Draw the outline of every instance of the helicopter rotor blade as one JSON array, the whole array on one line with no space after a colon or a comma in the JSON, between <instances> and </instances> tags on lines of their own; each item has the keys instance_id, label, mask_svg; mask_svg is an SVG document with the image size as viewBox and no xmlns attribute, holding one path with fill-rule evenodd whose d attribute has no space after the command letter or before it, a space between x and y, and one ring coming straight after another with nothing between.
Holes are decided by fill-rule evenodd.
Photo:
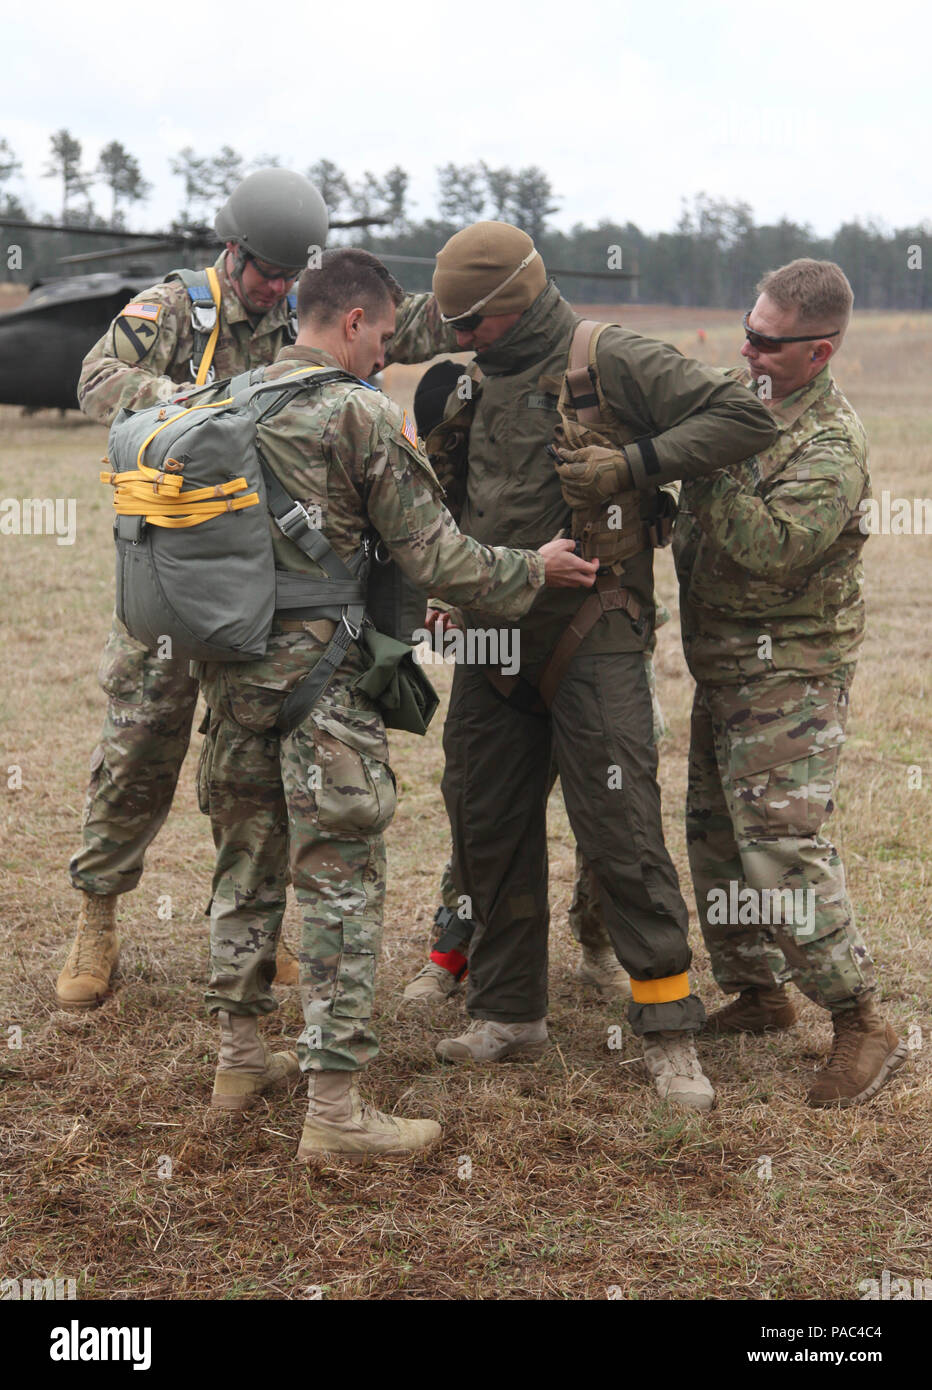
<instances>
[{"instance_id":1,"label":"helicopter rotor blade","mask_svg":"<svg viewBox=\"0 0 932 1390\"><path fill-rule=\"evenodd\" d=\"M164 241L159 242L151 242L135 246L125 246L73 255L58 258L57 264L68 265L114 258L121 258L140 255L151 252L163 252L170 249L175 243Z\"/></svg>"},{"instance_id":2,"label":"helicopter rotor blade","mask_svg":"<svg viewBox=\"0 0 932 1390\"><path fill-rule=\"evenodd\" d=\"M638 271L626 272L605 270L567 269L547 265L547 269L553 276L573 277L585 279L628 280L635 280L639 278ZM435 266L435 259L430 257L412 256L390 253L376 252L380 259L385 261L428 266Z\"/></svg>"}]
</instances>

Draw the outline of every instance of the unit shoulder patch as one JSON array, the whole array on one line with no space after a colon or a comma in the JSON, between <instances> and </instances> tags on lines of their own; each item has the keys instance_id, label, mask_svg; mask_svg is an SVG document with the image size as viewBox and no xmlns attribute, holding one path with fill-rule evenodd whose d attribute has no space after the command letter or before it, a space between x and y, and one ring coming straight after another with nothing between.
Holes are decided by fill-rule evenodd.
<instances>
[{"instance_id":1,"label":"unit shoulder patch","mask_svg":"<svg viewBox=\"0 0 932 1390\"><path fill-rule=\"evenodd\" d=\"M132 365L142 360L153 348L159 336L159 320L163 306L157 302L131 302L121 312L114 322L114 350L118 359Z\"/></svg>"}]
</instances>

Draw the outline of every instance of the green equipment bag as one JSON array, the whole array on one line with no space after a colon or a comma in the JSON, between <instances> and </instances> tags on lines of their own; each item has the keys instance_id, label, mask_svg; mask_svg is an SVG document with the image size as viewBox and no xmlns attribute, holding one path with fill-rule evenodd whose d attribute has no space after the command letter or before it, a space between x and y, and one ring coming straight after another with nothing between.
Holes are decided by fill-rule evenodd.
<instances>
[{"instance_id":1,"label":"green equipment bag","mask_svg":"<svg viewBox=\"0 0 932 1390\"><path fill-rule=\"evenodd\" d=\"M108 461L112 470L100 477L115 488L116 611L132 636L152 650L164 650L173 657L197 661L251 661L264 655L275 611L335 606L338 619L347 604L359 611L350 621L357 628L364 610L365 591L360 579L339 564L338 582L276 572L267 512L271 509L279 527L319 563L325 554L337 560L325 538L311 527L306 510L280 489L277 505L272 505L264 467L256 443L256 423L280 410L300 389L341 378L357 380L339 369L309 368L274 381L252 383L248 373L232 379L226 397L202 399L197 396L118 415L110 431Z\"/></svg>"},{"instance_id":2,"label":"green equipment bag","mask_svg":"<svg viewBox=\"0 0 932 1390\"><path fill-rule=\"evenodd\" d=\"M382 542L368 535L348 565L338 557L303 505L288 494L263 460L256 441L256 425L281 410L300 390L339 379L365 385L342 369L310 367L267 382L247 372L220 387L135 412L121 411L111 428L108 460L112 469L99 476L115 489L116 614L136 640L173 658L200 662L256 660L265 654L274 615L304 619L327 618L337 623L333 636L310 673L285 699L276 729L285 735L306 718L354 641L362 644L373 663L358 684L381 708L387 725L424 733L438 703L434 690L411 656L410 633L423 622L425 600L387 555L368 569ZM276 569L268 518L270 512L280 530L321 568L323 578ZM376 631L372 622L385 623L388 633ZM375 611L370 622L365 613L370 602Z\"/></svg>"},{"instance_id":3,"label":"green equipment bag","mask_svg":"<svg viewBox=\"0 0 932 1390\"><path fill-rule=\"evenodd\" d=\"M440 702L434 688L414 658L411 646L384 634L368 624L364 627L361 639L371 662L365 673L352 684L379 705L385 726L418 734L424 734Z\"/></svg>"}]
</instances>

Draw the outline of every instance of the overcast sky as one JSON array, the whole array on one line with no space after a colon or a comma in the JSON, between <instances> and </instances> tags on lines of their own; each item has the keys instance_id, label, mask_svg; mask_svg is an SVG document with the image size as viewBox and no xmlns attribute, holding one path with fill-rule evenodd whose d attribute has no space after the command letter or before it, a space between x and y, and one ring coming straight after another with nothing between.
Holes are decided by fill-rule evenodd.
<instances>
[{"instance_id":1,"label":"overcast sky","mask_svg":"<svg viewBox=\"0 0 932 1390\"><path fill-rule=\"evenodd\" d=\"M847 219L874 217L893 228L932 218L932 26L928 4L898 0L858 7L835 0L794 0L758 6L702 0L631 4L624 0L523 0L420 0L259 6L231 0L220 6L133 7L107 0L67 7L40 2L6 7L2 27L3 74L0 130L24 164L24 178L9 185L35 214L59 209L59 184L42 176L51 132L66 126L83 144L88 165L109 140L118 139L138 158L154 194L131 212L132 227L162 226L182 207L182 181L169 173L168 158L186 144L205 154L230 143L250 161L268 151L302 172L320 156L336 161L353 178L400 164L410 172L413 216L435 214L435 166L448 162L543 167L562 201L555 225L631 220L648 232L673 228L683 198L697 193L750 202L758 223L788 217L828 234ZM99 211L109 210L109 194L101 187L95 195Z\"/></svg>"}]
</instances>

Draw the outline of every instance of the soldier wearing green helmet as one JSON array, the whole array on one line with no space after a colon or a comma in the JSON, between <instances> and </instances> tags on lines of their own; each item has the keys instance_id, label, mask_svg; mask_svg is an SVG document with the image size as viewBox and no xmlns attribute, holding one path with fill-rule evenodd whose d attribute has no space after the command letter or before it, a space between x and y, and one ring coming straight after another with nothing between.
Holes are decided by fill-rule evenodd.
<instances>
[{"instance_id":1,"label":"soldier wearing green helmet","mask_svg":"<svg viewBox=\"0 0 932 1390\"><path fill-rule=\"evenodd\" d=\"M108 426L122 408L138 409L171 399L180 386L223 379L272 362L296 336L295 296L291 292L301 270L323 249L328 229L327 210L318 189L299 173L271 167L255 171L240 183L217 214L214 230L225 245L213 266L198 271L178 270L128 303L84 360L77 397L86 415ZM58 1005L71 1011L95 1008L107 997L118 954L116 899L136 887L141 877L145 852L167 817L189 741L198 690L185 662L172 660L170 652L152 652L133 639L115 617L98 673L109 702L101 736L92 754L80 849L70 863L71 879L81 898L76 938L57 981ZM454 345L455 334L443 328L433 295L408 296L398 311L393 360L416 360ZM279 957L279 982L297 981L297 962Z\"/></svg>"}]
</instances>

